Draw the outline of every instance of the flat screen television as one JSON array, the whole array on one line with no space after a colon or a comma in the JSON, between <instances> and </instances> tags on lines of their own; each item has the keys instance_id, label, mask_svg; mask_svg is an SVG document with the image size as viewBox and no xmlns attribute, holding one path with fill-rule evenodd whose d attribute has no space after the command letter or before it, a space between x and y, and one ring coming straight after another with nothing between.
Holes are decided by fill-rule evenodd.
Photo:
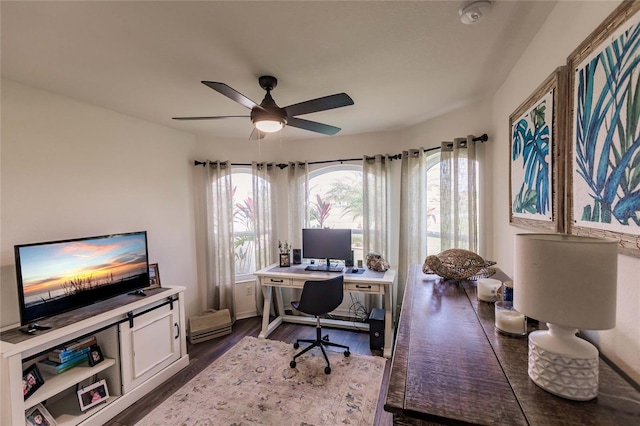
<instances>
[{"instance_id":1,"label":"flat screen television","mask_svg":"<svg viewBox=\"0 0 640 426\"><path fill-rule=\"evenodd\" d=\"M38 320L65 312L125 293L133 292L149 285L149 274L147 240L146 231L19 245L14 246L21 325L28 325Z\"/></svg>"},{"instance_id":2,"label":"flat screen television","mask_svg":"<svg viewBox=\"0 0 640 426\"><path fill-rule=\"evenodd\" d=\"M329 260L350 260L352 256L351 239L351 229L324 229L318 228L316 229L302 229L302 254L304 258L317 259L326 259L326 267L319 267L315 270L323 270L332 271L333 269L342 271L342 268L332 268Z\"/></svg>"}]
</instances>

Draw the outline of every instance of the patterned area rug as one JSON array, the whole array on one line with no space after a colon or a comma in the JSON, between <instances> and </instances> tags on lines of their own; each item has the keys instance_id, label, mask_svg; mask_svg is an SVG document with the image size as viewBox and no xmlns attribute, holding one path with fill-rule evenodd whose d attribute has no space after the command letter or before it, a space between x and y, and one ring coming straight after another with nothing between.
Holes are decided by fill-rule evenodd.
<instances>
[{"instance_id":1,"label":"patterned area rug","mask_svg":"<svg viewBox=\"0 0 640 426\"><path fill-rule=\"evenodd\" d=\"M353 354L345 358L342 352L327 351L332 368L331 375L324 374L325 363L320 350L316 348L299 358L295 369L288 366L295 351L293 345L278 341L246 337L190 381L139 422L136 426L161 425L234 425L301 425L305 426L336 425L373 425L385 364L385 358Z\"/></svg>"}]
</instances>

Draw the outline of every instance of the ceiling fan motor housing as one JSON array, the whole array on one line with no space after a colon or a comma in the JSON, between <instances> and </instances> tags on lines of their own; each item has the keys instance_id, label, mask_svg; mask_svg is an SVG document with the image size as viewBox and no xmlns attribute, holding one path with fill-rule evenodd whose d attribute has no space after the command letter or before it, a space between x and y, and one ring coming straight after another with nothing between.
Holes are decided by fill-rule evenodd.
<instances>
[{"instance_id":1,"label":"ceiling fan motor housing","mask_svg":"<svg viewBox=\"0 0 640 426\"><path fill-rule=\"evenodd\" d=\"M259 83L262 88L267 91L267 92L259 107L252 108L251 113L251 119L254 124L258 121L272 120L273 121L279 121L286 125L287 121L287 113L285 109L281 108L276 104L271 95L270 91L277 86L277 80L275 77L267 76L263 76L259 78Z\"/></svg>"}]
</instances>

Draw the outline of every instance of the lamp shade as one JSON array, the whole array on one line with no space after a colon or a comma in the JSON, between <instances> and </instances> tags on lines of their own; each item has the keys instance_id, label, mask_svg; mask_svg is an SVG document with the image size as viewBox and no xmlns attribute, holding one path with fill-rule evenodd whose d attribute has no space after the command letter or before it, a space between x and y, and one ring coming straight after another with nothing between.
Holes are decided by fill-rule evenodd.
<instances>
[{"instance_id":1,"label":"lamp shade","mask_svg":"<svg viewBox=\"0 0 640 426\"><path fill-rule=\"evenodd\" d=\"M266 133L273 133L278 131L282 129L284 125L283 121L277 120L263 120L255 122L255 127L259 130Z\"/></svg>"},{"instance_id":2,"label":"lamp shade","mask_svg":"<svg viewBox=\"0 0 640 426\"><path fill-rule=\"evenodd\" d=\"M514 306L520 312L539 321L588 330L603 330L615 327L616 317L617 257L617 242L613 240L564 234L517 234L515 242L514 294Z\"/></svg>"}]
</instances>

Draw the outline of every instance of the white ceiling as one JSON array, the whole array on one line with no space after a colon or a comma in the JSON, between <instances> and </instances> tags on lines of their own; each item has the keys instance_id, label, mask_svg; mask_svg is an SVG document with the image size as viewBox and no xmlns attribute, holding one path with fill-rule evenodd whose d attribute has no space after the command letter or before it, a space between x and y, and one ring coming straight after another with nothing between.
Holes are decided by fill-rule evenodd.
<instances>
[{"instance_id":1,"label":"white ceiling","mask_svg":"<svg viewBox=\"0 0 640 426\"><path fill-rule=\"evenodd\" d=\"M3 77L166 126L208 137L247 139L252 127L248 118L178 123L172 116L245 115L250 111L199 82L203 80L222 81L259 104L265 93L258 85L257 78L266 74L278 77L278 87L271 93L280 107L344 91L355 101L355 105L300 117L340 127L343 134L397 130L426 120L491 95L501 83L557 2L539 1L494 1L492 13L476 25L462 25L457 12L465 1L347 1L244 2L184 1L71 1L1 1L1 68ZM286 137L293 139L320 136L312 132L289 128Z\"/></svg>"}]
</instances>

